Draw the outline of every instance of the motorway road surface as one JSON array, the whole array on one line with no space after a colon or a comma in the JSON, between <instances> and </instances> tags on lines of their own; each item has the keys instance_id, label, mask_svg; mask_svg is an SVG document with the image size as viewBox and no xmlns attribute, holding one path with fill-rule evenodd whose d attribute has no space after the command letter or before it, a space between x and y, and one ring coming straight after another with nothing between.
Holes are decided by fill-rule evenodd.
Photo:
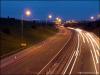
<instances>
[{"instance_id":1,"label":"motorway road surface","mask_svg":"<svg viewBox=\"0 0 100 75\"><path fill-rule=\"evenodd\" d=\"M24 50L11 56L1 60L0 69L0 71L1 75L30 75L35 74L40 75L38 74L49 75L55 74L68 75L74 74L77 75L99 75L100 73L99 66L100 68L100 59L99 61L100 55L100 49L99 44L100 44L98 40L99 40L97 36L94 34L80 29L76 29L68 27L67 29L63 27L61 27L60 30L61 31L54 36L50 38L49 38L41 43L38 44L30 48Z\"/></svg>"}]
</instances>

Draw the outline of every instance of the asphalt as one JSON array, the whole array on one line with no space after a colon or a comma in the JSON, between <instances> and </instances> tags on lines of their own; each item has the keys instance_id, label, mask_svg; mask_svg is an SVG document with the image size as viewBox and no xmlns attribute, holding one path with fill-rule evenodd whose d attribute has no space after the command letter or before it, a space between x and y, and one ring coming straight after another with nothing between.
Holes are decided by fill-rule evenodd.
<instances>
[{"instance_id":1,"label":"asphalt","mask_svg":"<svg viewBox=\"0 0 100 75\"><path fill-rule=\"evenodd\" d=\"M99 71L100 63L100 48L99 44L100 44L98 41L99 41L95 34L91 33L81 29L69 28L67 29L72 29L70 30L74 33L73 34L69 41L64 47L61 51L55 58L54 60L53 60L42 69L38 74L38 75L40 74L53 75L53 74L57 75L61 74L59 75L100 75L100 69Z\"/></svg>"},{"instance_id":2,"label":"asphalt","mask_svg":"<svg viewBox=\"0 0 100 75\"><path fill-rule=\"evenodd\" d=\"M67 30L64 28L60 28L60 31L55 35L49 38L42 42L40 42L40 43L33 46L20 52L10 56L4 59L0 60L0 74L3 75L25 75L36 74L50 61L55 55L63 46L70 38L72 34L70 31L71 30Z\"/></svg>"},{"instance_id":3,"label":"asphalt","mask_svg":"<svg viewBox=\"0 0 100 75\"><path fill-rule=\"evenodd\" d=\"M85 31L85 30L73 28L67 27L69 28L60 27L60 32L44 41L40 43L22 51L11 56L1 60L0 69L0 71L1 75L35 75L33 74L42 75L40 74L47 75L74 75L99 75L100 73L99 66L100 68L100 48L99 44L100 44L98 37L94 34L90 32Z\"/></svg>"}]
</instances>

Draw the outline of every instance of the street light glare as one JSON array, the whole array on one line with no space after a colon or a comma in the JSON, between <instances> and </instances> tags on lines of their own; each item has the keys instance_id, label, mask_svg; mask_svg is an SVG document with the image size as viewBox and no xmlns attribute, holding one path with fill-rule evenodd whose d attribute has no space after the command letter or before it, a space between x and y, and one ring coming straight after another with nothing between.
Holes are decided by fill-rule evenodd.
<instances>
[{"instance_id":1,"label":"street light glare","mask_svg":"<svg viewBox=\"0 0 100 75\"><path fill-rule=\"evenodd\" d=\"M93 16L90 17L92 21L94 18Z\"/></svg>"},{"instance_id":2,"label":"street light glare","mask_svg":"<svg viewBox=\"0 0 100 75\"><path fill-rule=\"evenodd\" d=\"M58 19L59 22L61 22L61 19Z\"/></svg>"},{"instance_id":3,"label":"street light glare","mask_svg":"<svg viewBox=\"0 0 100 75\"><path fill-rule=\"evenodd\" d=\"M31 11L30 10L26 10L25 14L27 15L25 16L30 16L31 15Z\"/></svg>"},{"instance_id":4,"label":"street light glare","mask_svg":"<svg viewBox=\"0 0 100 75\"><path fill-rule=\"evenodd\" d=\"M48 18L51 19L52 17L52 15L49 15Z\"/></svg>"},{"instance_id":5,"label":"street light glare","mask_svg":"<svg viewBox=\"0 0 100 75\"><path fill-rule=\"evenodd\" d=\"M57 16L56 20L60 19L58 18Z\"/></svg>"}]
</instances>

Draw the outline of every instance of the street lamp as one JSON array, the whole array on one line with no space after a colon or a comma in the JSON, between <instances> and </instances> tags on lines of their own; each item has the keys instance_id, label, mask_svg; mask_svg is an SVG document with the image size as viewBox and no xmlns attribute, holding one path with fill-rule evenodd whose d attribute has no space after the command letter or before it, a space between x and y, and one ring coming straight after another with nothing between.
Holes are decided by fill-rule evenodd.
<instances>
[{"instance_id":1,"label":"street lamp","mask_svg":"<svg viewBox=\"0 0 100 75\"><path fill-rule=\"evenodd\" d=\"M61 19L59 17L58 22L61 22Z\"/></svg>"},{"instance_id":2,"label":"street lamp","mask_svg":"<svg viewBox=\"0 0 100 75\"><path fill-rule=\"evenodd\" d=\"M57 16L56 20L60 19L58 18Z\"/></svg>"},{"instance_id":3,"label":"street lamp","mask_svg":"<svg viewBox=\"0 0 100 75\"><path fill-rule=\"evenodd\" d=\"M21 25L22 26L21 29L22 27L21 32L21 46L24 47L27 45L23 40L23 35L24 37L23 32L23 16L22 14L22 18ZM31 11L29 10L27 10L24 12L25 16L30 16L31 15Z\"/></svg>"},{"instance_id":4,"label":"street lamp","mask_svg":"<svg viewBox=\"0 0 100 75\"><path fill-rule=\"evenodd\" d=\"M26 16L30 16L31 15L31 11L30 10L26 10L25 13Z\"/></svg>"},{"instance_id":5,"label":"street lamp","mask_svg":"<svg viewBox=\"0 0 100 75\"><path fill-rule=\"evenodd\" d=\"M48 18L51 19L52 17L52 15L48 15Z\"/></svg>"},{"instance_id":6,"label":"street lamp","mask_svg":"<svg viewBox=\"0 0 100 75\"><path fill-rule=\"evenodd\" d=\"M62 18L56 17L56 19L55 23L59 26L60 25L62 20L60 19Z\"/></svg>"},{"instance_id":7,"label":"street lamp","mask_svg":"<svg viewBox=\"0 0 100 75\"><path fill-rule=\"evenodd\" d=\"M93 20L94 18L94 16L91 16L90 19Z\"/></svg>"},{"instance_id":8,"label":"street lamp","mask_svg":"<svg viewBox=\"0 0 100 75\"><path fill-rule=\"evenodd\" d=\"M46 18L46 26L47 24L48 19L51 19L52 17L51 13L50 15L49 13L48 18Z\"/></svg>"}]
</instances>

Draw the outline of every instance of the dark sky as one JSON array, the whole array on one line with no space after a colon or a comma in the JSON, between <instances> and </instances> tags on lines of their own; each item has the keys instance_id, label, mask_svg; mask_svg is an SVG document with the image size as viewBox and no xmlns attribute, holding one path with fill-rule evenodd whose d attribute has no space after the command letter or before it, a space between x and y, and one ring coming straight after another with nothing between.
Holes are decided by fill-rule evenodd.
<instances>
[{"instance_id":1,"label":"dark sky","mask_svg":"<svg viewBox=\"0 0 100 75\"><path fill-rule=\"evenodd\" d=\"M93 15L93 16L97 16L95 15L99 14L99 1L1 1L1 17L6 17L8 16L16 18L21 19L21 15L25 12L23 11L28 8L29 9L32 11L32 15L30 17L26 17L24 14L24 19L43 19L41 20L47 19L45 18L49 15L47 14L51 14L53 15L53 19L58 16L62 18L63 19L68 20L72 19L70 20L74 19L75 20L80 20L89 19L89 17Z\"/></svg>"}]
</instances>

